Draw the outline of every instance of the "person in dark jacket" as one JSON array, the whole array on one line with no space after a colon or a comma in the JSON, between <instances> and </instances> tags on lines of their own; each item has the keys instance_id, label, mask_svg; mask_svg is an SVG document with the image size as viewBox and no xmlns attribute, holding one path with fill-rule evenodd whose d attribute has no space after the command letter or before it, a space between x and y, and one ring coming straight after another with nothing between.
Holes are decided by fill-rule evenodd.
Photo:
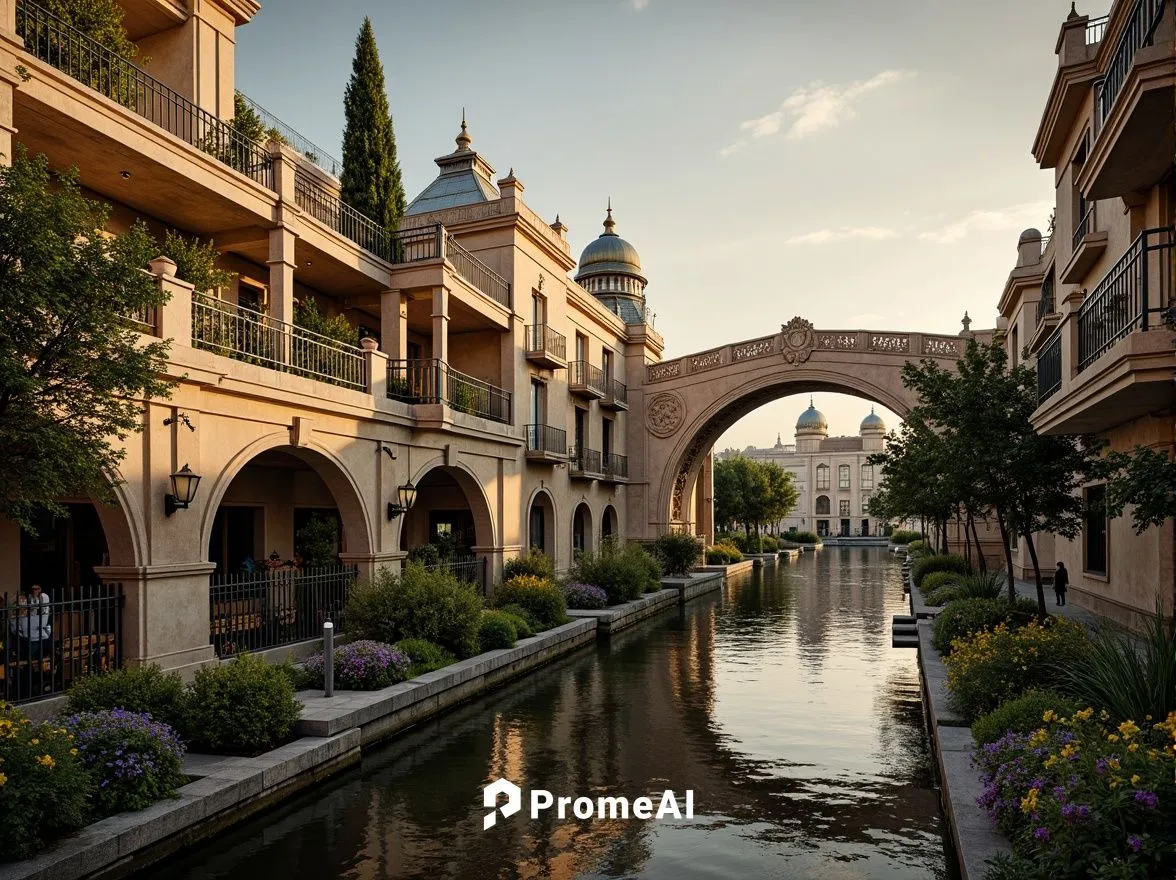
<instances>
[{"instance_id":1,"label":"person in dark jacket","mask_svg":"<svg viewBox=\"0 0 1176 880\"><path fill-rule=\"evenodd\" d=\"M1068 571L1065 567L1063 562L1059 561L1057 564L1057 569L1054 576L1054 587L1057 606L1063 606L1066 604L1066 594L1069 580Z\"/></svg>"}]
</instances>

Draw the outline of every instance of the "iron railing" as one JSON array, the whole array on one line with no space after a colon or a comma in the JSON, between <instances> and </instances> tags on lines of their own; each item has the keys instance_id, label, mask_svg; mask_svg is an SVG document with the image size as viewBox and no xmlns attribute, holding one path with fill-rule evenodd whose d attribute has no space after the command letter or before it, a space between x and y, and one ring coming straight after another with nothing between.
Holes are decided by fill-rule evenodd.
<instances>
[{"instance_id":1,"label":"iron railing","mask_svg":"<svg viewBox=\"0 0 1176 880\"><path fill-rule=\"evenodd\" d=\"M1113 345L1137 328L1145 331L1161 321L1159 316L1171 310L1174 295L1172 265L1173 227L1145 229L1132 244L1124 255L1108 272L1081 306L1078 313L1079 371L1084 370Z\"/></svg>"},{"instance_id":2,"label":"iron railing","mask_svg":"<svg viewBox=\"0 0 1176 880\"><path fill-rule=\"evenodd\" d=\"M1150 44L1162 17L1167 0L1136 0L1120 38L1110 59L1106 73L1095 89L1094 129L1096 137L1110 115L1134 64L1135 57L1140 49Z\"/></svg>"},{"instance_id":3,"label":"iron railing","mask_svg":"<svg viewBox=\"0 0 1176 880\"><path fill-rule=\"evenodd\" d=\"M1054 313L1056 309L1055 300L1055 279L1053 270L1051 269L1043 281L1040 298L1037 305L1037 324L1040 325L1046 316Z\"/></svg>"},{"instance_id":4,"label":"iron railing","mask_svg":"<svg viewBox=\"0 0 1176 880\"><path fill-rule=\"evenodd\" d=\"M456 370L437 358L414 360L389 360L388 365L387 393L390 398L414 404L443 403L456 410L507 424L511 423L511 410L512 396L510 392Z\"/></svg>"},{"instance_id":5,"label":"iron railing","mask_svg":"<svg viewBox=\"0 0 1176 880\"><path fill-rule=\"evenodd\" d=\"M264 314L201 294L192 294L192 343L194 347L238 360L359 390L367 388L363 354L361 349L294 325L275 320Z\"/></svg>"},{"instance_id":6,"label":"iron railing","mask_svg":"<svg viewBox=\"0 0 1176 880\"><path fill-rule=\"evenodd\" d=\"M82 676L122 667L124 597L121 583L60 590L50 589L37 595L0 596L0 699L12 703L22 703L61 693Z\"/></svg>"},{"instance_id":7,"label":"iron railing","mask_svg":"<svg viewBox=\"0 0 1176 880\"><path fill-rule=\"evenodd\" d=\"M1037 356L1036 366L1038 387L1038 403L1041 404L1060 389L1062 382L1061 328L1058 328L1045 343Z\"/></svg>"},{"instance_id":8,"label":"iron railing","mask_svg":"<svg viewBox=\"0 0 1176 880\"><path fill-rule=\"evenodd\" d=\"M283 569L231 574L214 574L211 579L209 597L210 642L219 658L230 657L246 651L258 651L319 637L324 622L330 620L338 627L342 624L344 608L357 577L357 569L343 565L308 569Z\"/></svg>"},{"instance_id":9,"label":"iron railing","mask_svg":"<svg viewBox=\"0 0 1176 880\"><path fill-rule=\"evenodd\" d=\"M510 295L510 284L457 242L453 235L447 233L446 256L458 274L479 291L509 310L511 306Z\"/></svg>"},{"instance_id":10,"label":"iron railing","mask_svg":"<svg viewBox=\"0 0 1176 880\"><path fill-rule=\"evenodd\" d=\"M158 309L154 306L146 305L126 315L126 320L139 332L149 335L158 335Z\"/></svg>"},{"instance_id":11,"label":"iron railing","mask_svg":"<svg viewBox=\"0 0 1176 880\"><path fill-rule=\"evenodd\" d=\"M443 559L438 563L437 568L448 572L461 581L475 586L482 595L486 594L488 581L487 574L488 558L480 558L472 555L461 555L448 559Z\"/></svg>"},{"instance_id":12,"label":"iron railing","mask_svg":"<svg viewBox=\"0 0 1176 880\"><path fill-rule=\"evenodd\" d=\"M556 331L547 324L526 325L526 342L528 354L537 353L555 357L561 360L566 359L566 337Z\"/></svg>"},{"instance_id":13,"label":"iron railing","mask_svg":"<svg viewBox=\"0 0 1176 880\"><path fill-rule=\"evenodd\" d=\"M591 365L587 360L577 360L569 363L570 375L570 385L574 388L583 388L603 396L606 391L606 384L603 372L600 368Z\"/></svg>"},{"instance_id":14,"label":"iron railing","mask_svg":"<svg viewBox=\"0 0 1176 880\"><path fill-rule=\"evenodd\" d=\"M613 379L607 382L606 396L611 403L618 406L628 406L627 385L619 380Z\"/></svg>"},{"instance_id":15,"label":"iron railing","mask_svg":"<svg viewBox=\"0 0 1176 880\"><path fill-rule=\"evenodd\" d=\"M606 478L617 479L628 479L628 463L627 456L614 453L608 453L602 457L602 472Z\"/></svg>"},{"instance_id":16,"label":"iron railing","mask_svg":"<svg viewBox=\"0 0 1176 880\"><path fill-rule=\"evenodd\" d=\"M602 474L602 459L600 451L582 447L570 446L568 452L570 463L570 469L573 474Z\"/></svg>"},{"instance_id":17,"label":"iron railing","mask_svg":"<svg viewBox=\"0 0 1176 880\"><path fill-rule=\"evenodd\" d=\"M286 143L301 154L305 159L336 178L341 174L342 168L341 162L269 111L244 94L238 92L244 103L255 113L267 130L276 131Z\"/></svg>"},{"instance_id":18,"label":"iron railing","mask_svg":"<svg viewBox=\"0 0 1176 880\"><path fill-rule=\"evenodd\" d=\"M337 197L323 189L302 171L295 171L295 199L297 206L314 218L371 253L386 260L393 260L388 232L374 221L345 203Z\"/></svg>"},{"instance_id":19,"label":"iron railing","mask_svg":"<svg viewBox=\"0 0 1176 880\"><path fill-rule=\"evenodd\" d=\"M263 146L152 77L134 64L29 0L16 0L16 30L29 53L223 163L270 189L274 186L273 163Z\"/></svg>"},{"instance_id":20,"label":"iron railing","mask_svg":"<svg viewBox=\"0 0 1176 880\"><path fill-rule=\"evenodd\" d=\"M1109 16L1105 15L1103 16L1089 19L1086 25L1085 32L1085 44L1089 46L1101 42L1105 35L1108 20Z\"/></svg>"},{"instance_id":21,"label":"iron railing","mask_svg":"<svg viewBox=\"0 0 1176 880\"><path fill-rule=\"evenodd\" d=\"M1096 213L1096 202L1086 202L1085 198L1082 198L1081 203L1085 209L1075 228L1072 240L1072 250L1077 251L1085 237L1095 231Z\"/></svg>"},{"instance_id":22,"label":"iron railing","mask_svg":"<svg viewBox=\"0 0 1176 880\"><path fill-rule=\"evenodd\" d=\"M565 430L542 424L529 424L525 426L527 442L527 451L555 455L565 455L567 451L567 434Z\"/></svg>"}]
</instances>

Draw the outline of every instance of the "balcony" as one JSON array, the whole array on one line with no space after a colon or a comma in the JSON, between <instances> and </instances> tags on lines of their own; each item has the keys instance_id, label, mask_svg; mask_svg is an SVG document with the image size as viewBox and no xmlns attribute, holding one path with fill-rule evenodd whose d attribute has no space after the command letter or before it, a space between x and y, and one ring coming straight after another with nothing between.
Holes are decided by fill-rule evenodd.
<instances>
[{"instance_id":1,"label":"balcony","mask_svg":"<svg viewBox=\"0 0 1176 880\"><path fill-rule=\"evenodd\" d=\"M437 358L414 360L389 360L388 365L388 398L412 404L443 404L453 410L510 425L512 396L510 392L456 370Z\"/></svg>"},{"instance_id":2,"label":"balcony","mask_svg":"<svg viewBox=\"0 0 1176 880\"><path fill-rule=\"evenodd\" d=\"M1061 389L1062 380L1061 339L1061 332L1056 330L1038 353L1036 366L1038 386L1038 404L1041 404Z\"/></svg>"},{"instance_id":3,"label":"balcony","mask_svg":"<svg viewBox=\"0 0 1176 880\"><path fill-rule=\"evenodd\" d=\"M604 481L616 483L628 481L628 463L627 456L609 452L602 457L602 477Z\"/></svg>"},{"instance_id":4,"label":"balcony","mask_svg":"<svg viewBox=\"0 0 1176 880\"><path fill-rule=\"evenodd\" d=\"M577 360L570 363L569 391L573 394L589 400L600 400L606 396L606 384L603 372L600 368L593 367L587 361Z\"/></svg>"},{"instance_id":5,"label":"balcony","mask_svg":"<svg viewBox=\"0 0 1176 880\"><path fill-rule=\"evenodd\" d=\"M525 426L526 436L526 457L528 461L554 464L568 461L567 435L565 430L542 424L529 424Z\"/></svg>"},{"instance_id":6,"label":"balcony","mask_svg":"<svg viewBox=\"0 0 1176 880\"><path fill-rule=\"evenodd\" d=\"M570 477L574 479L598 479L603 476L602 467L602 460L600 451L574 446L568 449Z\"/></svg>"},{"instance_id":7,"label":"balcony","mask_svg":"<svg viewBox=\"0 0 1176 880\"><path fill-rule=\"evenodd\" d=\"M269 111L242 93L238 92L245 104L255 113L267 130L276 131L288 145L299 152L305 159L333 177L338 178L342 172L342 162L317 145Z\"/></svg>"},{"instance_id":8,"label":"balcony","mask_svg":"<svg viewBox=\"0 0 1176 880\"><path fill-rule=\"evenodd\" d=\"M1092 151L1079 183L1092 199L1110 198L1149 188L1159 182L1170 167L1176 139L1173 133L1173 104L1176 82L1171 63L1173 32L1173 3L1168 0L1135 0L1110 52L1103 77L1095 86Z\"/></svg>"},{"instance_id":9,"label":"balcony","mask_svg":"<svg viewBox=\"0 0 1176 880\"><path fill-rule=\"evenodd\" d=\"M628 405L627 386L623 383L614 379L606 381L605 395L601 402L601 406L612 410L619 411L628 410Z\"/></svg>"},{"instance_id":10,"label":"balcony","mask_svg":"<svg viewBox=\"0 0 1176 880\"><path fill-rule=\"evenodd\" d=\"M1047 274L1042 286L1040 299L1037 304L1036 318L1038 325L1042 324L1046 316L1056 313L1055 294L1055 284L1053 272L1052 271Z\"/></svg>"},{"instance_id":11,"label":"balcony","mask_svg":"<svg viewBox=\"0 0 1176 880\"><path fill-rule=\"evenodd\" d=\"M559 369L567 367L566 354L566 338L546 324L526 325L526 359L547 369Z\"/></svg>"},{"instance_id":12,"label":"balcony","mask_svg":"<svg viewBox=\"0 0 1176 880\"><path fill-rule=\"evenodd\" d=\"M446 257L458 274L479 291L509 311L511 307L510 284L457 242L454 236L446 233Z\"/></svg>"},{"instance_id":13,"label":"balcony","mask_svg":"<svg viewBox=\"0 0 1176 880\"><path fill-rule=\"evenodd\" d=\"M1105 252L1108 242L1107 232L1096 231L1096 202L1083 202L1084 210L1081 218L1075 228L1072 240L1073 254L1061 273L1062 282L1068 284L1080 283Z\"/></svg>"},{"instance_id":14,"label":"balcony","mask_svg":"<svg viewBox=\"0 0 1176 880\"><path fill-rule=\"evenodd\" d=\"M279 371L302 376L357 390L366 390L366 375L362 348L348 345L293 325L275 320L266 315L200 294L192 294L192 346L216 354Z\"/></svg>"}]
</instances>

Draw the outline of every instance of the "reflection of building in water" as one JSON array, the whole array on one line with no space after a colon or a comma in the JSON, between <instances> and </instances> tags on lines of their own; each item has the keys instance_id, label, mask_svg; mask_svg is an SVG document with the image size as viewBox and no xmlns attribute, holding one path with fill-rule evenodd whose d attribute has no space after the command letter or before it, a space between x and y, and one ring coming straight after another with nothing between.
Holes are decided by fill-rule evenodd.
<instances>
[{"instance_id":1,"label":"reflection of building in water","mask_svg":"<svg viewBox=\"0 0 1176 880\"><path fill-rule=\"evenodd\" d=\"M728 449L717 455L720 460L738 455L756 460L774 462L790 473L798 492L797 504L791 515L774 525L779 532L794 528L804 531L814 531L821 535L881 535L883 522L870 515L867 508L869 500L882 478L882 467L868 463L870 454L882 451L886 429L885 421L872 410L862 421L857 436L829 437L826 417L811 404L795 424L795 444L785 445L779 436L775 445L769 448L748 447L741 451Z\"/></svg>"}]
</instances>

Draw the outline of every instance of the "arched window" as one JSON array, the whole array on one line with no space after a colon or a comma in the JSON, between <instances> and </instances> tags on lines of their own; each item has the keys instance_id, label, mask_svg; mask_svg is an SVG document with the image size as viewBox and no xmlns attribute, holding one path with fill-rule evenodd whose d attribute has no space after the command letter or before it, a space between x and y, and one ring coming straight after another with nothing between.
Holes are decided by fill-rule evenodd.
<instances>
[{"instance_id":1,"label":"arched window","mask_svg":"<svg viewBox=\"0 0 1176 880\"><path fill-rule=\"evenodd\" d=\"M850 489L850 468L848 464L843 464L838 467L839 477L839 489Z\"/></svg>"},{"instance_id":2,"label":"arched window","mask_svg":"<svg viewBox=\"0 0 1176 880\"><path fill-rule=\"evenodd\" d=\"M816 502L816 508L815 513L818 515L830 515L830 500L828 496L822 495L817 497Z\"/></svg>"},{"instance_id":3,"label":"arched window","mask_svg":"<svg viewBox=\"0 0 1176 880\"><path fill-rule=\"evenodd\" d=\"M830 469L828 465L822 464L816 468L816 489L821 490L828 490L830 487Z\"/></svg>"}]
</instances>

